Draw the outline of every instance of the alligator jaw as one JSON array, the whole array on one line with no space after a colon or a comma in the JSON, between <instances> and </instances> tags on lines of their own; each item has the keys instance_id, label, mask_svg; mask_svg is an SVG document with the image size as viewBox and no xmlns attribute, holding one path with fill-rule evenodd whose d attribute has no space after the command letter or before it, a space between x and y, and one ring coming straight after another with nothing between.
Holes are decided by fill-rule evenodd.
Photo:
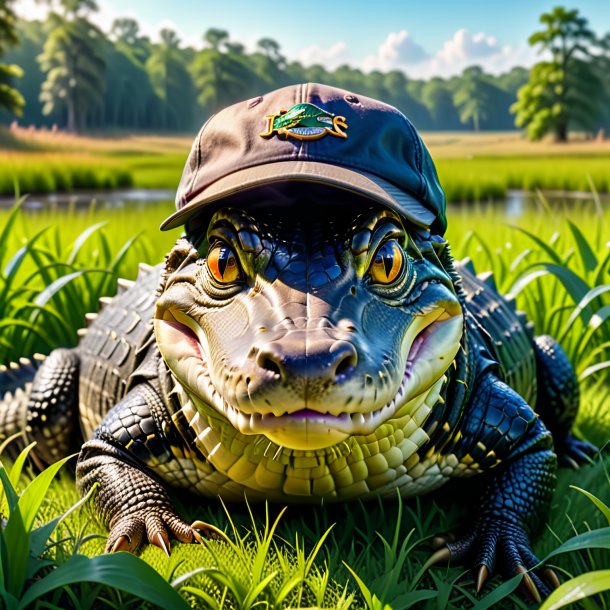
<instances>
[{"instance_id":1,"label":"alligator jaw","mask_svg":"<svg viewBox=\"0 0 610 610\"><path fill-rule=\"evenodd\" d=\"M181 383L192 397L201 410L225 417L243 435L264 435L276 444L294 449L313 450L326 448L342 442L350 436L372 434L381 425L390 419L412 415L423 403L436 402L442 385L440 381L459 349L463 322L460 310L449 313L444 307L437 307L424 315L415 317L403 340L402 351L405 364L403 377L392 400L374 411L350 413L333 413L332 404L325 413L295 404L281 414L245 413L231 405L219 394L212 382L208 369L208 346L204 332L194 320L177 309L164 310L161 316L155 319L155 331L161 352Z\"/></svg>"}]
</instances>

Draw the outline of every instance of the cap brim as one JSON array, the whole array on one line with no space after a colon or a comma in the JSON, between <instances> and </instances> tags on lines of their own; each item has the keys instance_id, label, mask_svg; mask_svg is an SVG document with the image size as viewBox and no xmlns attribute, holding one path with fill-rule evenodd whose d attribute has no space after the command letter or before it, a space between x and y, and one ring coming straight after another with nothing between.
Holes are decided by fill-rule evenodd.
<instances>
[{"instance_id":1,"label":"cap brim","mask_svg":"<svg viewBox=\"0 0 610 610\"><path fill-rule=\"evenodd\" d=\"M184 207L167 218L160 226L161 230L173 229L183 224L194 214L206 205L259 187L276 183L295 181L310 182L338 188L367 198L387 206L417 225L427 228L435 221L435 214L423 205L418 199L387 181L373 174L327 163L294 160L269 163L238 170L216 181L201 192Z\"/></svg>"}]
</instances>

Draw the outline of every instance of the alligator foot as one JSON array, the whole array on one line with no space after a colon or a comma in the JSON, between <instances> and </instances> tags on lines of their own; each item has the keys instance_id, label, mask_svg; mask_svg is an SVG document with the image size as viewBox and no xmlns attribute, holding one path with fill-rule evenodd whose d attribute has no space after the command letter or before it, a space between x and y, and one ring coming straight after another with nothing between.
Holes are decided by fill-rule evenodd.
<instances>
[{"instance_id":1,"label":"alligator foot","mask_svg":"<svg viewBox=\"0 0 610 610\"><path fill-rule=\"evenodd\" d=\"M171 552L168 532L181 542L186 543L198 542L204 545L204 539L218 539L226 541L226 534L212 525L196 520L191 526L171 511L166 509L152 509L148 508L125 515L115 520L111 525L105 552L111 553L121 551L136 552L142 544L145 534L149 543L159 547L169 556Z\"/></svg>"},{"instance_id":2,"label":"alligator foot","mask_svg":"<svg viewBox=\"0 0 610 610\"><path fill-rule=\"evenodd\" d=\"M569 433L556 448L557 453L560 466L576 469L583 465L591 463L593 457L600 451L597 447L585 440L578 439Z\"/></svg>"},{"instance_id":3,"label":"alligator foot","mask_svg":"<svg viewBox=\"0 0 610 610\"><path fill-rule=\"evenodd\" d=\"M519 526L501 519L488 518L479 520L472 529L463 536L453 541L449 541L428 560L427 565L448 561L455 563L470 563L473 569L477 592L481 591L488 576L492 573L497 564L504 578L508 579L520 573L524 575L521 584L521 591L530 599L539 603L543 597L549 596L551 590L560 585L554 572L549 569L532 569L541 562L532 551L525 531ZM438 542L445 537L438 536Z\"/></svg>"}]
</instances>

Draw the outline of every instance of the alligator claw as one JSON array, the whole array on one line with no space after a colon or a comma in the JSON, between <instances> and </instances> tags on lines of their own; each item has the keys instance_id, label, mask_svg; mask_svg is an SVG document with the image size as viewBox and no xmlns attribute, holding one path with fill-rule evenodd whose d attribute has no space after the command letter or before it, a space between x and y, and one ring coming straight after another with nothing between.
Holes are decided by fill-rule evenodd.
<instances>
[{"instance_id":1,"label":"alligator claw","mask_svg":"<svg viewBox=\"0 0 610 610\"><path fill-rule=\"evenodd\" d=\"M545 582L533 570L541 563L531 550L526 533L519 525L498 519L481 517L463 537L456 539L434 553L425 564L425 569L440 562L451 560L452 564L464 562L474 567L475 584L477 593L481 592L487 580L495 570L496 563L506 579L518 574L523 574L521 586L524 595L539 602L544 597L549 595L552 587L556 587L559 582L554 573L544 572ZM447 536L442 536L437 539L447 539Z\"/></svg>"},{"instance_id":2,"label":"alligator claw","mask_svg":"<svg viewBox=\"0 0 610 610\"><path fill-rule=\"evenodd\" d=\"M144 540L160 548L169 556L170 552L169 536L173 536L183 543L191 543L194 537L192 528L171 510L167 508L152 509L148 506L121 516L117 516L112 520L105 552L116 552L120 550L136 552Z\"/></svg>"},{"instance_id":3,"label":"alligator claw","mask_svg":"<svg viewBox=\"0 0 610 610\"><path fill-rule=\"evenodd\" d=\"M434 553L426 562L423 569L427 569L433 565L440 563L445 563L450 561L452 556L451 551L446 547L444 547Z\"/></svg>"},{"instance_id":4,"label":"alligator claw","mask_svg":"<svg viewBox=\"0 0 610 610\"><path fill-rule=\"evenodd\" d=\"M435 550L441 548L447 544L456 541L456 536L452 533L447 533L433 537L432 545Z\"/></svg>"},{"instance_id":5,"label":"alligator claw","mask_svg":"<svg viewBox=\"0 0 610 610\"><path fill-rule=\"evenodd\" d=\"M599 449L594 445L586 441L578 439L569 433L557 448L557 452L560 466L576 469L583 465L592 463L592 458L598 453Z\"/></svg>"},{"instance_id":6,"label":"alligator claw","mask_svg":"<svg viewBox=\"0 0 610 610\"><path fill-rule=\"evenodd\" d=\"M109 552L114 553L124 551L130 552L131 542L130 538L126 535L122 535L117 538Z\"/></svg>"},{"instance_id":7,"label":"alligator claw","mask_svg":"<svg viewBox=\"0 0 610 610\"><path fill-rule=\"evenodd\" d=\"M224 542L229 542L227 535L220 529L210 524L197 520L190 525L194 537L200 544L204 544L204 538L210 540L220 540Z\"/></svg>"},{"instance_id":8,"label":"alligator claw","mask_svg":"<svg viewBox=\"0 0 610 610\"><path fill-rule=\"evenodd\" d=\"M485 565L481 565L478 572L476 580L476 588L477 594L480 593L489 575L489 568Z\"/></svg>"},{"instance_id":9,"label":"alligator claw","mask_svg":"<svg viewBox=\"0 0 610 610\"><path fill-rule=\"evenodd\" d=\"M541 603L542 599L540 593L537 588L532 578L525 567L519 564L516 567L514 571L515 575L519 574L523 574L523 580L522 578L521 588L525 590L537 603Z\"/></svg>"},{"instance_id":10,"label":"alligator claw","mask_svg":"<svg viewBox=\"0 0 610 610\"><path fill-rule=\"evenodd\" d=\"M169 539L167 533L164 531L157 531L151 538L150 543L162 549L169 558L171 554Z\"/></svg>"},{"instance_id":11,"label":"alligator claw","mask_svg":"<svg viewBox=\"0 0 610 610\"><path fill-rule=\"evenodd\" d=\"M552 589L556 589L560 587L561 584L555 572L551 568L547 568L544 572L547 581L551 585Z\"/></svg>"}]
</instances>

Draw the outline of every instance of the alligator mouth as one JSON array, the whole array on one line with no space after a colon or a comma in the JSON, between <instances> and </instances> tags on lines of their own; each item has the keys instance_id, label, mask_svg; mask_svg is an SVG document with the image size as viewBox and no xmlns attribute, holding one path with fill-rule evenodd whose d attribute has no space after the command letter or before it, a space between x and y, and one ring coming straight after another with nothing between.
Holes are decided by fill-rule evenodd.
<instances>
[{"instance_id":1,"label":"alligator mouth","mask_svg":"<svg viewBox=\"0 0 610 610\"><path fill-rule=\"evenodd\" d=\"M339 443L354 435L370 435L387 420L412 415L424 402L431 407L438 399L445 373L458 351L462 332L462 320L461 311L450 312L442 306L425 315L415 317L402 342L402 352L406 362L402 379L392 399L383 406L368 412L339 412L330 404L325 412L306 407L266 413L246 413L230 404L220 395L212 382L208 369L208 345L204 332L194 320L177 309L165 310L155 320L155 330L161 351L172 370L182 374L176 375L199 408L212 407L227 418L240 433L248 435L262 434L279 445L294 449L322 449ZM168 362L167 354L172 354Z\"/></svg>"}]
</instances>

